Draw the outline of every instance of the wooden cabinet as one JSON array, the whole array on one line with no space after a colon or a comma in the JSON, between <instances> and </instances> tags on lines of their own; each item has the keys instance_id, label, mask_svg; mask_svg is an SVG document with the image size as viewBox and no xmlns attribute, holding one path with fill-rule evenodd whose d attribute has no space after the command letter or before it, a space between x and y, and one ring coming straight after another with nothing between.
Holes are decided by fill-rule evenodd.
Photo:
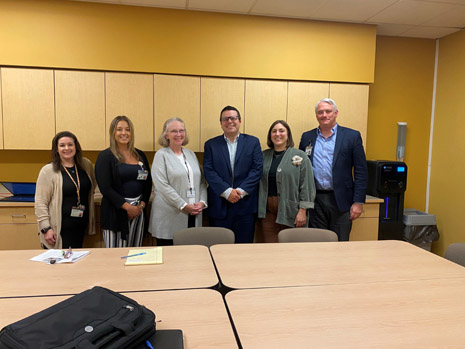
<instances>
[{"instance_id":1,"label":"wooden cabinet","mask_svg":"<svg viewBox=\"0 0 465 349\"><path fill-rule=\"evenodd\" d=\"M315 104L320 100L329 96L329 83L292 82L289 82L288 91L287 121L292 131L295 147L298 148L301 136L303 132L310 130L319 126L315 116Z\"/></svg>"},{"instance_id":2,"label":"wooden cabinet","mask_svg":"<svg viewBox=\"0 0 465 349\"><path fill-rule=\"evenodd\" d=\"M260 139L262 150L268 148L267 144L267 133L269 128L274 121L279 119L286 120L287 116L287 82L281 81L246 80L245 111L243 120L245 133L253 135Z\"/></svg>"},{"instance_id":3,"label":"wooden cabinet","mask_svg":"<svg viewBox=\"0 0 465 349\"><path fill-rule=\"evenodd\" d=\"M220 113L223 108L228 105L236 107L243 116L244 112L245 88L245 79L209 78L201 77L201 128L200 132L201 138L201 151L203 151L203 146L206 141L211 138L219 135L223 133L220 122ZM241 126L241 132L244 132L244 119Z\"/></svg>"},{"instance_id":4,"label":"wooden cabinet","mask_svg":"<svg viewBox=\"0 0 465 349\"><path fill-rule=\"evenodd\" d=\"M201 151L200 138L201 125L200 114L200 77L195 77L168 75L160 75L156 74L154 77L154 94L155 108L154 112L155 132L155 147L158 151L161 147L158 143L158 138L163 129L164 122L168 119L174 117L178 117L184 120L186 128L188 132L189 142L186 147L195 152Z\"/></svg>"},{"instance_id":5,"label":"wooden cabinet","mask_svg":"<svg viewBox=\"0 0 465 349\"><path fill-rule=\"evenodd\" d=\"M54 91L53 70L39 69L1 68L2 88L3 120L4 149L28 149L49 150L51 147L51 140L55 134Z\"/></svg>"},{"instance_id":6,"label":"wooden cabinet","mask_svg":"<svg viewBox=\"0 0 465 349\"><path fill-rule=\"evenodd\" d=\"M2 108L0 108L0 150L4 148L3 141L3 115L2 117L3 113ZM1 74L2 72L0 68L0 101L2 101L2 89L1 78Z\"/></svg>"},{"instance_id":7,"label":"wooden cabinet","mask_svg":"<svg viewBox=\"0 0 465 349\"><path fill-rule=\"evenodd\" d=\"M56 132L67 130L75 134L79 141L82 148L86 150L101 150L105 148L105 105L104 72L68 71L56 70L55 76Z\"/></svg>"},{"instance_id":8,"label":"wooden cabinet","mask_svg":"<svg viewBox=\"0 0 465 349\"><path fill-rule=\"evenodd\" d=\"M153 107L154 103L153 84L153 74L106 73L105 74L106 116L106 146L109 147L109 139L108 130L111 122L117 115L125 115L130 118L134 125L135 131L135 146L141 150L154 151L154 126Z\"/></svg>"},{"instance_id":9,"label":"wooden cabinet","mask_svg":"<svg viewBox=\"0 0 465 349\"><path fill-rule=\"evenodd\" d=\"M0 250L11 250L34 249L41 249L38 233L38 226L33 206L21 206L21 204L16 204L12 203L5 206L0 206Z\"/></svg>"},{"instance_id":10,"label":"wooden cabinet","mask_svg":"<svg viewBox=\"0 0 465 349\"><path fill-rule=\"evenodd\" d=\"M363 207L363 212L361 216L353 222L352 226L352 230L350 236L350 241L359 241L374 240L378 240L379 218L379 204L383 201L380 199L371 197L367 197L367 201Z\"/></svg>"},{"instance_id":11,"label":"wooden cabinet","mask_svg":"<svg viewBox=\"0 0 465 349\"><path fill-rule=\"evenodd\" d=\"M344 84L330 83L330 96L337 104L339 112L337 120L340 125L358 130L361 134L364 144L366 145L367 124L368 112L368 108L369 86L361 84Z\"/></svg>"}]
</instances>

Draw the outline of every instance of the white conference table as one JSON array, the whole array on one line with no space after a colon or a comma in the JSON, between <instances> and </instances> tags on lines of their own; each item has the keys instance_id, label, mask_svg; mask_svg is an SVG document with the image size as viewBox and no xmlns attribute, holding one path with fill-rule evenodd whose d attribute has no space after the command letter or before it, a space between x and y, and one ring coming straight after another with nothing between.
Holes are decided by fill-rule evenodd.
<instances>
[{"instance_id":1,"label":"white conference table","mask_svg":"<svg viewBox=\"0 0 465 349\"><path fill-rule=\"evenodd\" d=\"M351 241L349 242L327 242L225 245L214 245L210 249L222 283L226 286L233 289L341 284L368 283L387 281L457 278L465 278L465 268L404 241Z\"/></svg>"},{"instance_id":2,"label":"white conference table","mask_svg":"<svg viewBox=\"0 0 465 349\"><path fill-rule=\"evenodd\" d=\"M31 258L45 251L39 250L0 251L0 274L3 280L0 287L0 297L10 297L52 295L76 294L95 286L102 286L118 292L165 290L174 289L210 288L218 284L218 278L208 248L204 246L165 246L163 250L163 264L131 266L124 266L125 260L120 257L127 255L130 248L104 249L106 248L90 249L90 254L77 262L70 264L50 264L28 261Z\"/></svg>"},{"instance_id":3,"label":"white conference table","mask_svg":"<svg viewBox=\"0 0 465 349\"><path fill-rule=\"evenodd\" d=\"M123 294L150 308L155 314L157 322L157 329L179 329L183 330L184 348L188 349L195 348L237 348L236 341L221 294L211 289L198 289L194 290L159 291L147 292L132 292ZM45 297L6 298L0 299L0 329L9 324L15 322L68 298L68 296L51 296Z\"/></svg>"},{"instance_id":4,"label":"white conference table","mask_svg":"<svg viewBox=\"0 0 465 349\"><path fill-rule=\"evenodd\" d=\"M465 341L465 278L378 282L359 284L335 284L315 286L235 290L226 294L226 301L243 348L416 348L464 348Z\"/></svg>"}]
</instances>

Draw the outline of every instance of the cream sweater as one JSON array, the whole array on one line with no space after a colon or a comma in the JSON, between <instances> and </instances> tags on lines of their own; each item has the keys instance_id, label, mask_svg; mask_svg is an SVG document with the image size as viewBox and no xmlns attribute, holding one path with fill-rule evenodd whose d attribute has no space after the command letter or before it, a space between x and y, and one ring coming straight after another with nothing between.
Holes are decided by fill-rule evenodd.
<instances>
[{"instance_id":1,"label":"cream sweater","mask_svg":"<svg viewBox=\"0 0 465 349\"><path fill-rule=\"evenodd\" d=\"M35 199L35 212L38 223L38 229L41 243L48 248L62 249L62 242L60 232L62 221L62 173L53 171L53 166L50 162L42 168L37 179ZM82 164L84 169L88 175L92 186L89 195L89 221L86 233L90 235L95 234L94 192L96 183L93 166L91 162L87 158L83 158ZM45 241L44 235L39 231L50 226L57 233L57 239L54 247L50 245Z\"/></svg>"}]
</instances>

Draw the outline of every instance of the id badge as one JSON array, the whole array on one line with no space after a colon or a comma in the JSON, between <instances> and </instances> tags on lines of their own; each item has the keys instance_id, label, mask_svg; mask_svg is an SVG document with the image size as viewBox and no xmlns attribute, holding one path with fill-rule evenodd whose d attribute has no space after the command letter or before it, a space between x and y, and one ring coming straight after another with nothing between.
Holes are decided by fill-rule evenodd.
<instances>
[{"instance_id":1,"label":"id badge","mask_svg":"<svg viewBox=\"0 0 465 349\"><path fill-rule=\"evenodd\" d=\"M195 190L187 190L187 196L189 204L194 204L195 202Z\"/></svg>"},{"instance_id":2,"label":"id badge","mask_svg":"<svg viewBox=\"0 0 465 349\"><path fill-rule=\"evenodd\" d=\"M306 152L307 156L311 156L312 150L313 150L313 146L312 145L308 145L305 149L305 154Z\"/></svg>"},{"instance_id":3,"label":"id badge","mask_svg":"<svg viewBox=\"0 0 465 349\"><path fill-rule=\"evenodd\" d=\"M138 170L138 173L137 180L146 180L148 177L148 170Z\"/></svg>"},{"instance_id":4,"label":"id badge","mask_svg":"<svg viewBox=\"0 0 465 349\"><path fill-rule=\"evenodd\" d=\"M73 206L71 212L71 217L76 217L80 218L83 217L85 209L85 206L83 205L79 205L77 206Z\"/></svg>"}]
</instances>

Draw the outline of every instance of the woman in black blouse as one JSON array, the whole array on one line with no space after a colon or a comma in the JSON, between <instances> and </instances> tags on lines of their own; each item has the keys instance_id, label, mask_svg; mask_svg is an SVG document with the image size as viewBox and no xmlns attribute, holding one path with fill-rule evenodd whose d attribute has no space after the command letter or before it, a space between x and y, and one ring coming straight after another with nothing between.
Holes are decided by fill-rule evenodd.
<instances>
[{"instance_id":1,"label":"woman in black blouse","mask_svg":"<svg viewBox=\"0 0 465 349\"><path fill-rule=\"evenodd\" d=\"M144 153L134 147L134 127L130 119L125 116L117 116L111 123L109 131L110 139L110 147L101 152L98 157L95 168L98 186L103 196L101 206L101 226L104 235L105 247L111 247L141 246L144 232L146 228L144 213L144 209L150 198L152 183L148 161Z\"/></svg>"}]
</instances>

